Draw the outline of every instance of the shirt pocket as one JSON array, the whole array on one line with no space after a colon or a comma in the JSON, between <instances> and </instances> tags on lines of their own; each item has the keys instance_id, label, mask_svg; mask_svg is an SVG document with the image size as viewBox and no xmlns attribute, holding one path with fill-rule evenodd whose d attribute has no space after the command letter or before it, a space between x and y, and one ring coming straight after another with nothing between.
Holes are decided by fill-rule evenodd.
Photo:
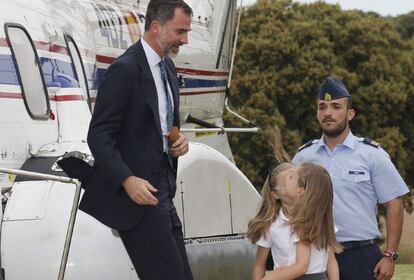
<instances>
[{"instance_id":1,"label":"shirt pocket","mask_svg":"<svg viewBox=\"0 0 414 280\"><path fill-rule=\"evenodd\" d=\"M359 170L346 170L345 172L344 170L342 176L344 180L355 183L365 182L370 180L370 176L368 172L367 171Z\"/></svg>"}]
</instances>

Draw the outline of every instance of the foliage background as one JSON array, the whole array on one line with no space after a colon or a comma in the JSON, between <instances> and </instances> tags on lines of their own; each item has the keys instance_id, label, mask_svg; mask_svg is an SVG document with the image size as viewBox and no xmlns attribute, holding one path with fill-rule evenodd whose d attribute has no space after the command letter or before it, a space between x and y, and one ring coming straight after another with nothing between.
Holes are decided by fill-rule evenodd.
<instances>
[{"instance_id":1,"label":"foliage background","mask_svg":"<svg viewBox=\"0 0 414 280\"><path fill-rule=\"evenodd\" d=\"M237 164L259 190L262 186L269 168L274 162L270 145L272 129L276 126L281 130L285 148L293 156L300 145L321 135L315 116L316 108L315 98L321 83L327 76L334 76L342 80L351 94L357 115L350 125L354 134L375 139L388 152L406 182L412 187L414 180L414 144L412 140L414 136L414 86L412 82L414 78L414 14L409 14L395 18L386 18L374 13L366 13L358 11L342 11L339 6L318 2L311 4L301 4L286 0L260 0L255 4L247 7L243 11L239 34L239 39L230 94L231 107L255 123L262 129L259 134L229 134L230 143ZM231 115L225 115L226 125L243 126L240 122ZM406 196L405 205L407 211L412 212L412 204Z\"/></svg>"}]
</instances>

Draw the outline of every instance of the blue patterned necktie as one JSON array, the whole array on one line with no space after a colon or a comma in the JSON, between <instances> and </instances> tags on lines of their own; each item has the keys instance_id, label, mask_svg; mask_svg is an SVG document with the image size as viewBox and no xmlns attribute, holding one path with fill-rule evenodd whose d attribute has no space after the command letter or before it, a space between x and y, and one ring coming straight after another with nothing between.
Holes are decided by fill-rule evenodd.
<instances>
[{"instance_id":1,"label":"blue patterned necktie","mask_svg":"<svg viewBox=\"0 0 414 280\"><path fill-rule=\"evenodd\" d=\"M172 101L169 94L168 93L168 83L166 67L165 62L164 60L161 60L159 64L161 72L161 76L163 83L164 88L166 95L166 100L167 120L167 132L168 130L169 132L173 125L173 118L174 120L173 112Z\"/></svg>"}]
</instances>

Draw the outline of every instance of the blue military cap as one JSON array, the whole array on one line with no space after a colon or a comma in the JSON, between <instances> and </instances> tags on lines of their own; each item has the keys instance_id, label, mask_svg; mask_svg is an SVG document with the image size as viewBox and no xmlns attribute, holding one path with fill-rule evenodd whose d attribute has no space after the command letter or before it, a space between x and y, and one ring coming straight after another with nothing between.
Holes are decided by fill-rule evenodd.
<instances>
[{"instance_id":1,"label":"blue military cap","mask_svg":"<svg viewBox=\"0 0 414 280\"><path fill-rule=\"evenodd\" d=\"M321 100L329 101L345 97L350 97L350 95L344 84L339 80L332 77L327 77L329 78L326 78L322 86L321 87L318 95L318 99Z\"/></svg>"}]
</instances>

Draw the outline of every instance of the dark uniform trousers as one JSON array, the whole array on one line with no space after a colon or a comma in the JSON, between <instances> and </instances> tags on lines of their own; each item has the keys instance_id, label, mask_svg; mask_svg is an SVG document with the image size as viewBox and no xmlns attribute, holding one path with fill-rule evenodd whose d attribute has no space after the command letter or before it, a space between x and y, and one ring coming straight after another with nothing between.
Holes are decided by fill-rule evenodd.
<instances>
[{"instance_id":1,"label":"dark uniform trousers","mask_svg":"<svg viewBox=\"0 0 414 280\"><path fill-rule=\"evenodd\" d=\"M340 272L340 280L367 280L376 279L373 271L376 265L381 259L383 256L379 247L377 244L368 245L346 249L341 253L336 255L337 260Z\"/></svg>"},{"instance_id":2,"label":"dark uniform trousers","mask_svg":"<svg viewBox=\"0 0 414 280\"><path fill-rule=\"evenodd\" d=\"M161 179L159 186L154 186L159 190L155 193L160 203L156 206L148 206L146 213L140 222L131 229L124 231L120 231L120 235L140 279L143 280L193 280L186 253L183 237L182 226L172 201L176 190L176 186L175 175L166 154L165 154L160 172Z\"/></svg>"}]
</instances>

